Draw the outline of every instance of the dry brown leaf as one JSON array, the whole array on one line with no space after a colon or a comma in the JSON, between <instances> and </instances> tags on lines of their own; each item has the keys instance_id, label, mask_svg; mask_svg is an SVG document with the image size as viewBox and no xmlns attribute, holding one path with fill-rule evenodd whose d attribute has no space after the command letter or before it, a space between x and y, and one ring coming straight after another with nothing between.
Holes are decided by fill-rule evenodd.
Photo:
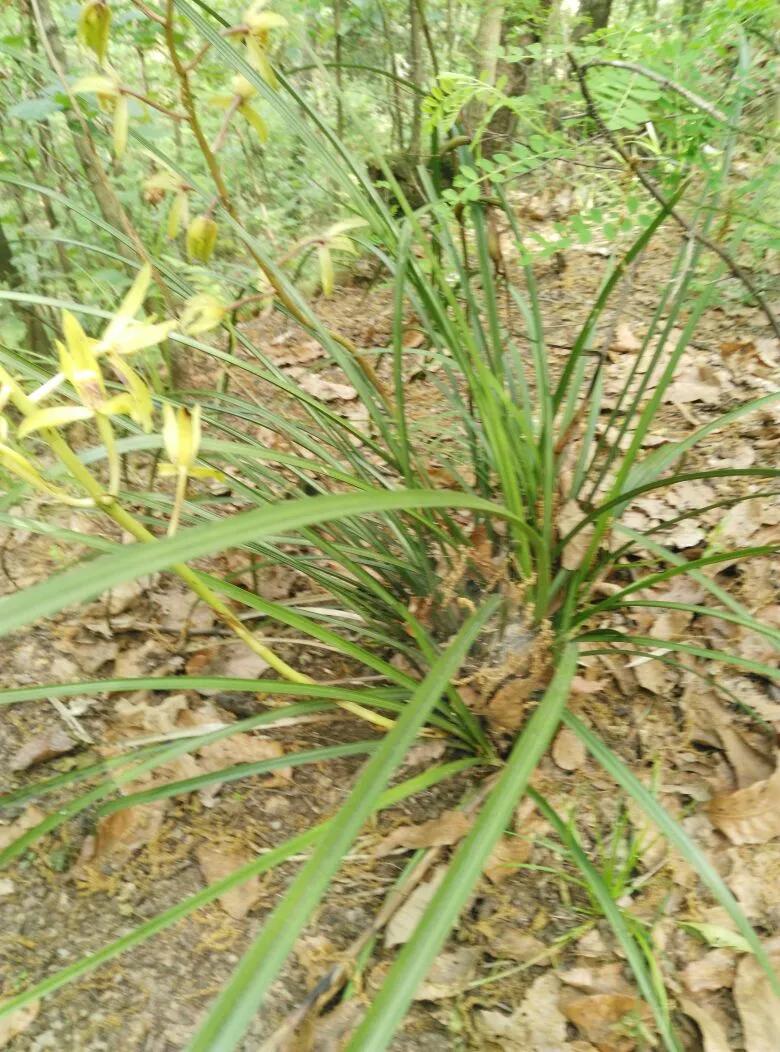
<instances>
[{"instance_id":1,"label":"dry brown leaf","mask_svg":"<svg viewBox=\"0 0 780 1052\"><path fill-rule=\"evenodd\" d=\"M26 1030L36 1018L39 1012L40 1002L35 1000L0 1019L0 1048L6 1047L17 1036Z\"/></svg>"},{"instance_id":2,"label":"dry brown leaf","mask_svg":"<svg viewBox=\"0 0 780 1052\"><path fill-rule=\"evenodd\" d=\"M296 367L288 370L288 375L296 379L300 387L307 393L324 401L351 401L357 398L357 392L354 387L326 379L318 374L309 372L301 368Z\"/></svg>"},{"instance_id":3,"label":"dry brown leaf","mask_svg":"<svg viewBox=\"0 0 780 1052\"><path fill-rule=\"evenodd\" d=\"M508 958L520 962L526 962L545 954L547 947L539 939L516 928L502 926L491 935L489 941L489 951L492 956Z\"/></svg>"},{"instance_id":4,"label":"dry brown leaf","mask_svg":"<svg viewBox=\"0 0 780 1052\"><path fill-rule=\"evenodd\" d=\"M451 810L444 812L437 817L419 825L406 825L395 829L378 844L374 853L378 859L399 848L406 850L411 849L447 846L457 843L468 831L473 820L462 811Z\"/></svg>"},{"instance_id":5,"label":"dry brown leaf","mask_svg":"<svg viewBox=\"0 0 780 1052\"><path fill-rule=\"evenodd\" d=\"M606 964L598 965L582 964L557 972L559 978L564 983L588 994L602 994L631 993L632 989L625 978L622 965L619 961Z\"/></svg>"},{"instance_id":6,"label":"dry brown leaf","mask_svg":"<svg viewBox=\"0 0 780 1052\"><path fill-rule=\"evenodd\" d=\"M605 681L597 678L593 679L589 679L581 675L577 675L572 678L571 687L572 693L586 696L596 694L602 692L605 688Z\"/></svg>"},{"instance_id":7,"label":"dry brown leaf","mask_svg":"<svg viewBox=\"0 0 780 1052\"><path fill-rule=\"evenodd\" d=\"M707 809L710 821L735 844L762 844L780 835L780 766L770 777L731 794L720 794L712 798Z\"/></svg>"},{"instance_id":8,"label":"dry brown leaf","mask_svg":"<svg viewBox=\"0 0 780 1052\"><path fill-rule=\"evenodd\" d=\"M205 648L192 654L187 661L186 669L189 674L222 676L251 679L260 678L268 667L268 663L239 640L231 641L222 644ZM217 691L199 691L205 694L213 694Z\"/></svg>"},{"instance_id":9,"label":"dry brown leaf","mask_svg":"<svg viewBox=\"0 0 780 1052\"><path fill-rule=\"evenodd\" d=\"M22 771L53 758L69 753L76 747L76 742L58 725L53 725L42 733L27 741L16 753L12 758L9 765L12 771Z\"/></svg>"},{"instance_id":10,"label":"dry brown leaf","mask_svg":"<svg viewBox=\"0 0 780 1052\"><path fill-rule=\"evenodd\" d=\"M305 364L323 357L325 353L324 348L315 341L307 341L303 343L290 345L280 344L273 340L269 351L269 355L277 366L293 366Z\"/></svg>"},{"instance_id":11,"label":"dry brown leaf","mask_svg":"<svg viewBox=\"0 0 780 1052\"><path fill-rule=\"evenodd\" d=\"M628 324L624 322L618 325L616 329L615 338L610 349L620 352L635 352L641 349L642 343L634 334Z\"/></svg>"},{"instance_id":12,"label":"dry brown leaf","mask_svg":"<svg viewBox=\"0 0 780 1052\"><path fill-rule=\"evenodd\" d=\"M582 529L566 543L562 553L561 562L564 568L570 570L578 569L588 549L594 533L594 525L591 523ZM559 509L557 525L560 538L564 537L581 522L585 514L575 500L569 500Z\"/></svg>"},{"instance_id":13,"label":"dry brown leaf","mask_svg":"<svg viewBox=\"0 0 780 1052\"><path fill-rule=\"evenodd\" d=\"M265 760L278 758L285 753L280 742L246 733L239 733L227 738L212 743L199 750L197 763L200 772L216 772L222 769L241 764L257 763ZM215 783L200 790L199 796L206 806L212 805L223 783ZM287 781L291 778L291 767L279 767L262 776L272 782Z\"/></svg>"},{"instance_id":14,"label":"dry brown leaf","mask_svg":"<svg viewBox=\"0 0 780 1052\"><path fill-rule=\"evenodd\" d=\"M726 853L731 861L731 869L728 875L728 884L749 919L766 926L771 930L780 930L780 841L758 847L730 848Z\"/></svg>"},{"instance_id":15,"label":"dry brown leaf","mask_svg":"<svg viewBox=\"0 0 780 1052\"><path fill-rule=\"evenodd\" d=\"M484 874L494 885L498 885L512 876L517 872L517 867L527 861L533 848L530 838L514 835L502 837L494 847L484 867Z\"/></svg>"},{"instance_id":16,"label":"dry brown leaf","mask_svg":"<svg viewBox=\"0 0 780 1052\"><path fill-rule=\"evenodd\" d=\"M733 994L742 1027L745 1052L777 1052L780 1032L780 1000L774 992L761 966L752 955L745 955L738 963L733 989ZM780 955L776 953L770 957L776 971L780 965Z\"/></svg>"},{"instance_id":17,"label":"dry brown leaf","mask_svg":"<svg viewBox=\"0 0 780 1052\"><path fill-rule=\"evenodd\" d=\"M414 999L434 1001L458 995L464 991L473 977L477 963L481 956L480 951L473 947L463 946L440 954L434 961L425 979L416 992Z\"/></svg>"},{"instance_id":18,"label":"dry brown leaf","mask_svg":"<svg viewBox=\"0 0 780 1052\"><path fill-rule=\"evenodd\" d=\"M134 854L159 835L167 803L164 799L149 803L131 806L111 814L101 820L97 827L93 860L97 863L109 861L115 866L121 866Z\"/></svg>"},{"instance_id":19,"label":"dry brown leaf","mask_svg":"<svg viewBox=\"0 0 780 1052\"><path fill-rule=\"evenodd\" d=\"M546 972L534 980L520 1006L510 1015L492 1010L484 1010L478 1013L479 1029L501 1048L514 1052L559 1052L570 1047L566 1041L566 1020L558 1005L560 984L553 972Z\"/></svg>"},{"instance_id":20,"label":"dry brown leaf","mask_svg":"<svg viewBox=\"0 0 780 1052\"><path fill-rule=\"evenodd\" d=\"M683 1012L694 1020L700 1031L703 1045L703 1052L732 1052L725 1030L715 1018L699 1004L688 999L681 998L679 1003Z\"/></svg>"},{"instance_id":21,"label":"dry brown leaf","mask_svg":"<svg viewBox=\"0 0 780 1052\"><path fill-rule=\"evenodd\" d=\"M724 948L718 948L710 951L699 960L690 962L682 971L681 977L687 989L692 993L698 993L731 987L734 977L736 962L734 953Z\"/></svg>"},{"instance_id":22,"label":"dry brown leaf","mask_svg":"<svg viewBox=\"0 0 780 1052\"><path fill-rule=\"evenodd\" d=\"M623 993L605 993L591 995L567 1001L562 1007L565 1016L571 1022L602 1052L630 1052L635 1046L635 1040L620 1033L620 1022L639 1017L645 1022L650 1022L650 1013L646 1005L635 996Z\"/></svg>"},{"instance_id":23,"label":"dry brown leaf","mask_svg":"<svg viewBox=\"0 0 780 1052\"><path fill-rule=\"evenodd\" d=\"M186 630L208 630L214 625L215 613L194 595L193 593L177 580L166 581L164 588L149 595L159 610L159 623L161 628L178 632Z\"/></svg>"},{"instance_id":24,"label":"dry brown leaf","mask_svg":"<svg viewBox=\"0 0 780 1052\"><path fill-rule=\"evenodd\" d=\"M445 753L447 746L446 741L442 739L433 739L421 742L413 746L406 755L403 766L405 768L428 764L438 759Z\"/></svg>"},{"instance_id":25,"label":"dry brown leaf","mask_svg":"<svg viewBox=\"0 0 780 1052\"><path fill-rule=\"evenodd\" d=\"M552 759L560 769L569 772L575 771L583 765L587 756L585 747L577 736L567 727L563 727L557 734L552 747Z\"/></svg>"},{"instance_id":26,"label":"dry brown leaf","mask_svg":"<svg viewBox=\"0 0 780 1052\"><path fill-rule=\"evenodd\" d=\"M411 936L424 912L444 878L448 867L443 865L436 868L428 881L418 885L392 917L386 927L384 944L387 949L405 943Z\"/></svg>"},{"instance_id":27,"label":"dry brown leaf","mask_svg":"<svg viewBox=\"0 0 780 1052\"><path fill-rule=\"evenodd\" d=\"M247 852L239 851L222 845L206 844L200 846L196 852L196 858L207 883L213 883L227 876L251 860L253 856ZM260 877L255 875L219 896L218 901L224 910L233 918L238 920L246 916L261 896Z\"/></svg>"}]
</instances>

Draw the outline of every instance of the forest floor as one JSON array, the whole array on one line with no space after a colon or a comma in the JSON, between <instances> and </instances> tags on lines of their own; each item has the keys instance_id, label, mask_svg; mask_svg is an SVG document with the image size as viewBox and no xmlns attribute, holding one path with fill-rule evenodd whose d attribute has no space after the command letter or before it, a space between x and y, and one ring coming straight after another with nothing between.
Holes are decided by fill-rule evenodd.
<instances>
[{"instance_id":1,"label":"forest floor","mask_svg":"<svg viewBox=\"0 0 780 1052\"><path fill-rule=\"evenodd\" d=\"M610 929L560 857L546 821L524 802L448 945L435 965L393 1050L508 1050L628 1052L656 1046L653 1025ZM361 758L291 768L100 818L88 810L33 846L0 877L0 994L7 996L96 950L254 856L334 812L348 792ZM614 654L586 658L571 704L679 819L727 882L751 920L780 954L780 782L775 773L780 694L766 680L735 670L717 676L742 704L728 704L708 684L706 662L692 657L696 672ZM780 1018L759 970L693 873L632 807L621 804L612 781L563 730L533 782L575 826L627 914L649 937L687 1050L769 1052ZM469 825L454 808L487 772L478 769L388 811L364 832L246 1039L244 1050L335 1052L386 970L390 947L401 945L436 883L442 862ZM290 863L212 903L40 1003L0 1033L0 1046L23 1052L174 1052L181 1049L295 870ZM4 687L92 678L192 673L254 677L263 664L223 636L207 610L193 605L178 581L158 574L6 641L3 656ZM25 703L4 709L0 733L0 768L4 793L117 752L130 740L165 738L223 724L256 710L246 695L141 693ZM757 312L742 305L727 282L718 306L708 312L668 394L650 443L678 439L732 405L773 389L780 353ZM780 499L757 496L730 509L707 509L727 488L709 479L638 499L627 514L627 523L642 530L693 509L704 509L658 536L687 558L718 537L736 547L780 541ZM299 717L177 762L165 775L177 778L299 749L366 738L365 724L338 712ZM416 846L431 852L426 875L381 932L347 999L292 1034L279 1029L370 924ZM542 303L552 354L562 361L598 285L605 260L598 250L580 250L540 274ZM675 244L660 241L644 255L606 337L612 398L652 314ZM340 413L359 415L358 401L335 369L325 369L313 345L275 316L250 323L246 333ZM702 443L686 468L778 464L780 414L751 413ZM772 661L765 639L713 618L638 609L632 626L643 634L729 648L743 657ZM345 284L317 306L322 316L364 347L388 343L392 299L387 288ZM74 555L49 537L10 529L3 544L2 589L8 593L61 570ZM717 567L717 582L767 622L780 628L780 579L768 556ZM421 360L409 376L408 395L421 443L440 441L443 420L423 341L410 316L405 343ZM279 654L321 681L351 680L357 673L337 655L278 632ZM64 793L3 812L0 845L9 842ZM281 571L253 582L266 598L315 602L300 581ZM432 738L411 750L403 775L420 771L444 753L444 743ZM678 577L658 595L707 604L704 591ZM68 511L52 519L81 533L99 529L87 515ZM213 383L213 366L205 359L192 362L192 386ZM243 569L243 562L226 555L207 563L216 573ZM50 507L24 511L51 519ZM258 385L252 397L274 396Z\"/></svg>"}]
</instances>

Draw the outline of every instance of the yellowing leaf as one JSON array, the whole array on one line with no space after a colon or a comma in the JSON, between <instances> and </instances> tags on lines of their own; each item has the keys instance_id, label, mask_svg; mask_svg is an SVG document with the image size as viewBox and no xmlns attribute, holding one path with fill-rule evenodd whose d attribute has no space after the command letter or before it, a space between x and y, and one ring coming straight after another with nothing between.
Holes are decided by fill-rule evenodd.
<instances>
[{"instance_id":1,"label":"yellowing leaf","mask_svg":"<svg viewBox=\"0 0 780 1052\"><path fill-rule=\"evenodd\" d=\"M334 271L332 257L328 246L321 243L318 247L318 254L320 273L321 286L323 295L328 296L332 294L334 287Z\"/></svg>"},{"instance_id":2,"label":"yellowing leaf","mask_svg":"<svg viewBox=\"0 0 780 1052\"><path fill-rule=\"evenodd\" d=\"M109 41L109 35L111 19L111 11L105 0L87 0L82 6L77 25L77 33L79 41L86 47L93 51L102 65L105 60Z\"/></svg>"},{"instance_id":3,"label":"yellowing leaf","mask_svg":"<svg viewBox=\"0 0 780 1052\"><path fill-rule=\"evenodd\" d=\"M682 927L697 934L712 947L727 947L735 950L740 953L751 953L750 946L746 939L740 934L722 926L703 922L680 922Z\"/></svg>"},{"instance_id":4,"label":"yellowing leaf","mask_svg":"<svg viewBox=\"0 0 780 1052\"><path fill-rule=\"evenodd\" d=\"M128 102L126 97L120 95L117 99L114 111L113 122L113 141L114 155L117 160L121 159L124 154L126 147L128 135L128 123L129 117Z\"/></svg>"},{"instance_id":5,"label":"yellowing leaf","mask_svg":"<svg viewBox=\"0 0 780 1052\"><path fill-rule=\"evenodd\" d=\"M174 240L178 235L183 221L186 215L187 203L187 197L184 192L180 192L175 195L168 214L166 226L166 235L169 240Z\"/></svg>"}]
</instances>

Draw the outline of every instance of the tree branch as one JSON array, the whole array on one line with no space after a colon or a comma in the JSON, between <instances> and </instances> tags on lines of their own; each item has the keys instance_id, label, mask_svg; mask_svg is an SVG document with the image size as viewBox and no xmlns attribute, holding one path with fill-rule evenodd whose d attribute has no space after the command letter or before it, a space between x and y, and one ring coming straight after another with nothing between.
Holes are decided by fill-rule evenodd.
<instances>
[{"instance_id":1,"label":"tree branch","mask_svg":"<svg viewBox=\"0 0 780 1052\"><path fill-rule=\"evenodd\" d=\"M588 87L584 68L580 67L573 55L569 52L568 59L576 75L589 113L613 148L642 184L649 194L661 205L686 233L688 237L698 242L719 257L734 275L745 287L764 313L776 337L780 340L780 325L769 304L763 295L746 272L721 245L698 232L668 201L630 156L626 153L615 134L609 129L599 113Z\"/></svg>"}]
</instances>

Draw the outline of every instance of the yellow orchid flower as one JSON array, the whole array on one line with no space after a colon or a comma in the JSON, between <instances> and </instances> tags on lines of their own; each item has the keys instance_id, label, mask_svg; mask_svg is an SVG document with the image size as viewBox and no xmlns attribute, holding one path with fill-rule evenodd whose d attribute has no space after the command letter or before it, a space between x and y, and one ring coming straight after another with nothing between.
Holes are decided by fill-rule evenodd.
<instances>
[{"instance_id":1,"label":"yellow orchid flower","mask_svg":"<svg viewBox=\"0 0 780 1052\"><path fill-rule=\"evenodd\" d=\"M219 325L226 312L227 308L218 298L210 294L204 293L191 297L187 302L179 320L181 330L190 335L197 335L210 330Z\"/></svg>"},{"instance_id":2,"label":"yellow orchid flower","mask_svg":"<svg viewBox=\"0 0 780 1052\"><path fill-rule=\"evenodd\" d=\"M176 491L168 529L168 536L174 535L177 529L186 494L187 484L189 476L198 472L195 466L201 439L201 410L199 404L189 410L182 406L176 409L166 403L163 407L163 441L170 463L160 465L160 471L163 476L172 475L176 477Z\"/></svg>"},{"instance_id":3,"label":"yellow orchid flower","mask_svg":"<svg viewBox=\"0 0 780 1052\"><path fill-rule=\"evenodd\" d=\"M249 29L246 39L247 49L249 60L269 86L275 90L278 86L278 80L268 57L269 31L287 26L287 20L281 15L272 11L265 10L267 0L257 0L244 12L243 21Z\"/></svg>"},{"instance_id":4,"label":"yellow orchid flower","mask_svg":"<svg viewBox=\"0 0 780 1052\"><path fill-rule=\"evenodd\" d=\"M191 260L206 263L210 259L215 247L218 233L217 223L210 216L201 215L194 218L189 225L186 236L187 254Z\"/></svg>"},{"instance_id":5,"label":"yellow orchid flower","mask_svg":"<svg viewBox=\"0 0 780 1052\"><path fill-rule=\"evenodd\" d=\"M95 349L96 355L112 352L119 355L130 354L140 350L155 346L165 339L176 326L176 321L156 322L141 322L134 317L140 309L146 296L151 279L151 267L146 263L141 269L127 294L106 328Z\"/></svg>"},{"instance_id":6,"label":"yellow orchid flower","mask_svg":"<svg viewBox=\"0 0 780 1052\"><path fill-rule=\"evenodd\" d=\"M189 410L182 406L177 409L166 403L163 407L163 440L170 462L176 469L188 471L194 466L199 450L201 438L201 407L196 405Z\"/></svg>"}]
</instances>

